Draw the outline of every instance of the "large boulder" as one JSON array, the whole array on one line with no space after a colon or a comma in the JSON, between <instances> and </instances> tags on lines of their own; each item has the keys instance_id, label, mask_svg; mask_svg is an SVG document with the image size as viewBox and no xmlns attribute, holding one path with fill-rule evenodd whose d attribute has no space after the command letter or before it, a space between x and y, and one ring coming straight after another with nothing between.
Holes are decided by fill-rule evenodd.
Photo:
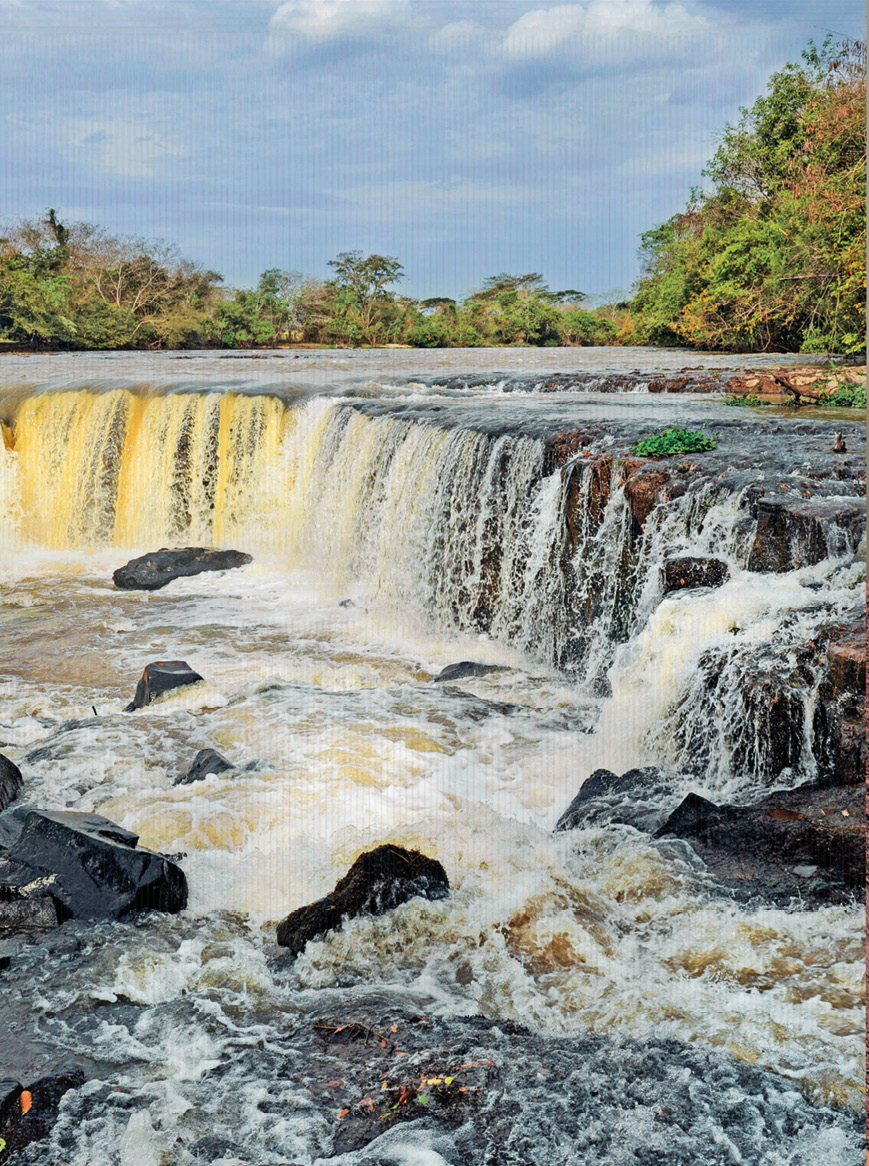
<instances>
[{"instance_id":1,"label":"large boulder","mask_svg":"<svg viewBox=\"0 0 869 1166\"><path fill-rule=\"evenodd\" d=\"M165 548L130 561L113 573L113 584L120 589L156 590L165 586L174 579L196 575L203 572L221 571L248 565L253 558L248 554L234 550L189 547L174 550Z\"/></svg>"},{"instance_id":2,"label":"large boulder","mask_svg":"<svg viewBox=\"0 0 869 1166\"><path fill-rule=\"evenodd\" d=\"M203 749L197 753L188 770L173 783L175 785L190 784L203 779L210 774L219 774L230 771L235 767L214 749Z\"/></svg>"},{"instance_id":3,"label":"large boulder","mask_svg":"<svg viewBox=\"0 0 869 1166\"><path fill-rule=\"evenodd\" d=\"M277 927L277 943L288 948L293 956L299 955L308 942L340 927L344 920L364 914L381 915L414 897L422 897L432 900L445 899L449 893L449 881L443 866L437 861L415 851L388 844L360 855L332 892L316 902L296 910L286 917Z\"/></svg>"},{"instance_id":4,"label":"large boulder","mask_svg":"<svg viewBox=\"0 0 869 1166\"><path fill-rule=\"evenodd\" d=\"M145 668L137 686L133 701L125 708L124 712L130 712L147 706L164 694L175 689L188 686L202 681L203 677L192 669L184 660L150 662Z\"/></svg>"},{"instance_id":5,"label":"large boulder","mask_svg":"<svg viewBox=\"0 0 869 1166\"><path fill-rule=\"evenodd\" d=\"M714 875L734 889L782 901L799 894L803 898L846 898L863 886L865 875L865 793L853 787L831 788L811 783L788 791L778 791L749 806L719 805L690 792L659 829L655 837L675 836L689 841Z\"/></svg>"},{"instance_id":6,"label":"large boulder","mask_svg":"<svg viewBox=\"0 0 869 1166\"><path fill-rule=\"evenodd\" d=\"M59 904L66 917L89 919L117 918L132 911L147 910L178 912L187 904L187 880L179 867L164 856L137 846L139 836L96 814L14 808L3 815L0 839L7 847L0 866L0 889L10 903L27 897L21 891L44 876L52 880L37 886Z\"/></svg>"},{"instance_id":7,"label":"large boulder","mask_svg":"<svg viewBox=\"0 0 869 1166\"><path fill-rule=\"evenodd\" d=\"M706 587L718 587L727 581L730 573L727 563L717 558L689 556L668 556L664 561L662 570L665 593L679 590Z\"/></svg>"},{"instance_id":8,"label":"large boulder","mask_svg":"<svg viewBox=\"0 0 869 1166\"><path fill-rule=\"evenodd\" d=\"M23 785L23 781L21 773L17 766L7 757L0 753L0 812L6 809L17 797Z\"/></svg>"}]
</instances>

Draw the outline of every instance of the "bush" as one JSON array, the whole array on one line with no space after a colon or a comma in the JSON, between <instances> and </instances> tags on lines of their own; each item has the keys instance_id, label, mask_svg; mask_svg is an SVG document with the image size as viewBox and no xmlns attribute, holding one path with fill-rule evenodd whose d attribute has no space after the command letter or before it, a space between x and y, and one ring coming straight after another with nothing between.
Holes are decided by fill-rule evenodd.
<instances>
[{"instance_id":1,"label":"bush","mask_svg":"<svg viewBox=\"0 0 869 1166\"><path fill-rule=\"evenodd\" d=\"M671 426L644 438L633 447L633 452L638 455L649 457L664 457L676 454L708 451L717 447L717 438L701 431L687 429L683 427Z\"/></svg>"}]
</instances>

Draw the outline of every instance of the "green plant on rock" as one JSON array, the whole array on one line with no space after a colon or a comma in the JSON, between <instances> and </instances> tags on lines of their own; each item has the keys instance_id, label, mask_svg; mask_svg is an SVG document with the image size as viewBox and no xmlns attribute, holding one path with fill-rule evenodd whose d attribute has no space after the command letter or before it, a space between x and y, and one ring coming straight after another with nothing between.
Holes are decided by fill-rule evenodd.
<instances>
[{"instance_id":1,"label":"green plant on rock","mask_svg":"<svg viewBox=\"0 0 869 1166\"><path fill-rule=\"evenodd\" d=\"M757 407L769 404L769 402L756 394L739 394L735 395L728 395L725 399L723 403L728 406L747 407Z\"/></svg>"},{"instance_id":2,"label":"green plant on rock","mask_svg":"<svg viewBox=\"0 0 869 1166\"><path fill-rule=\"evenodd\" d=\"M633 454L648 457L665 457L677 454L708 451L717 448L717 438L701 431L678 426L671 426L649 435L638 442L633 448Z\"/></svg>"}]
</instances>

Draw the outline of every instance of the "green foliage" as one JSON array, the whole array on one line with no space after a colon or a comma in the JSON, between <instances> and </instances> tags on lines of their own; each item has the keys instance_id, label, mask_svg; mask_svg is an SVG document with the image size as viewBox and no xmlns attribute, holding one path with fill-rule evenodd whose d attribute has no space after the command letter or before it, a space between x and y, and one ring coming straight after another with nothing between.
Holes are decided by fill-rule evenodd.
<instances>
[{"instance_id":1,"label":"green foliage","mask_svg":"<svg viewBox=\"0 0 869 1166\"><path fill-rule=\"evenodd\" d=\"M739 407L759 407L770 403L756 394L737 394L735 395L728 395L724 400L724 405Z\"/></svg>"},{"instance_id":2,"label":"green foliage","mask_svg":"<svg viewBox=\"0 0 869 1166\"><path fill-rule=\"evenodd\" d=\"M642 439L632 448L635 454L647 457L664 457L677 454L708 451L717 447L717 438L704 432L672 425Z\"/></svg>"},{"instance_id":3,"label":"green foliage","mask_svg":"<svg viewBox=\"0 0 869 1166\"><path fill-rule=\"evenodd\" d=\"M834 392L828 395L819 403L823 405L866 410L866 386L865 381L863 384L848 386L841 386Z\"/></svg>"},{"instance_id":4,"label":"green foliage","mask_svg":"<svg viewBox=\"0 0 869 1166\"><path fill-rule=\"evenodd\" d=\"M820 48L810 43L802 65L789 65L771 77L764 95L742 112L737 126L727 127L703 175L713 183L710 193L694 190L686 210L641 236L643 271L632 302L634 339L647 343L751 351L854 351L865 344L865 135L866 131L864 46L851 41L835 44L828 38Z\"/></svg>"}]
</instances>

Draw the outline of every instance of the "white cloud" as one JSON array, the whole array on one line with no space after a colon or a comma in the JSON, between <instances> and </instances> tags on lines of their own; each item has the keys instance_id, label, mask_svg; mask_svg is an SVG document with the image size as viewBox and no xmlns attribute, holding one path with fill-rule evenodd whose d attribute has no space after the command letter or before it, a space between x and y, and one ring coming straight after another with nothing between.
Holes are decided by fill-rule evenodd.
<instances>
[{"instance_id":1,"label":"white cloud","mask_svg":"<svg viewBox=\"0 0 869 1166\"><path fill-rule=\"evenodd\" d=\"M547 9L536 9L525 13L507 29L502 45L505 56L516 60L541 58L581 45L587 49L596 44L613 48L645 45L649 52L659 51L662 41L689 36L708 29L708 22L700 15L692 12L680 3L656 3L651 0L586 0L582 3L561 4Z\"/></svg>"},{"instance_id":2,"label":"white cloud","mask_svg":"<svg viewBox=\"0 0 869 1166\"><path fill-rule=\"evenodd\" d=\"M377 30L408 20L411 14L410 0L284 0L273 14L269 27L271 33L295 34L314 40L327 40L338 37Z\"/></svg>"}]
</instances>

